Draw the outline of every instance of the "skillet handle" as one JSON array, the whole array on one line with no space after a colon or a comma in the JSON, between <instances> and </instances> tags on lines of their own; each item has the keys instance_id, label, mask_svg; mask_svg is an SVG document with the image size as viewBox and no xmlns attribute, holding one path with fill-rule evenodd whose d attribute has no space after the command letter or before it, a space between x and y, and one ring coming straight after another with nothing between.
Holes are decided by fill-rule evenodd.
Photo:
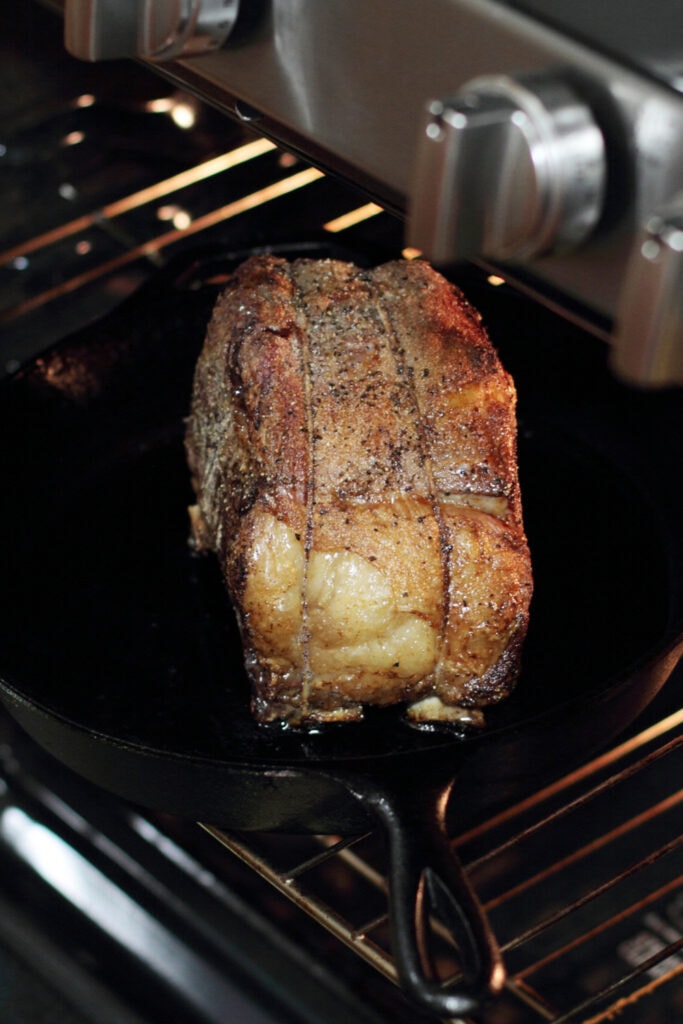
<instances>
[{"instance_id":1,"label":"skillet handle","mask_svg":"<svg viewBox=\"0 0 683 1024\"><path fill-rule=\"evenodd\" d=\"M378 787L370 795L366 786L362 798L365 804L370 803L389 837L389 908L394 960L403 989L424 1008L441 1017L456 1017L479 1011L484 1003L501 992L506 976L498 944L482 908L448 839L445 822L446 808L453 782L449 782L429 792L421 784L416 788L392 784L388 788ZM432 911L449 930L457 945L463 973L448 984L438 979L431 961L429 939L429 916Z\"/></svg>"}]
</instances>

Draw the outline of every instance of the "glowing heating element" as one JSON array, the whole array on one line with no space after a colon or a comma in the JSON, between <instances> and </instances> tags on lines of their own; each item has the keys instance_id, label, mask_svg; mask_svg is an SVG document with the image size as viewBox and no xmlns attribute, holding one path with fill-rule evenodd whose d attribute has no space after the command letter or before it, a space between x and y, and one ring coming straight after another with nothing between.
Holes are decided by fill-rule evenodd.
<instances>
[{"instance_id":1,"label":"glowing heating element","mask_svg":"<svg viewBox=\"0 0 683 1024\"><path fill-rule=\"evenodd\" d=\"M0 254L0 264L4 265L17 258L81 232L104 220L108 220L166 196L267 153L275 148L274 144L264 139L258 139L175 175L59 226Z\"/></svg>"},{"instance_id":2,"label":"glowing heating element","mask_svg":"<svg viewBox=\"0 0 683 1024\"><path fill-rule=\"evenodd\" d=\"M286 177L197 218L191 224L167 232L138 246L131 248L112 259L39 294L33 298L5 310L0 316L0 322L9 321L61 296L74 292L85 285L141 258L146 258L155 263L160 252L166 247L179 240L218 224L306 186L323 177L323 173L315 168L309 168L296 174ZM149 193L162 186L156 186L145 191L149 198L157 198L161 192L149 197ZM63 236L63 228L58 235Z\"/></svg>"},{"instance_id":3,"label":"glowing heating element","mask_svg":"<svg viewBox=\"0 0 683 1024\"><path fill-rule=\"evenodd\" d=\"M373 203L369 203L348 212L324 224L323 226L325 230L331 233L336 233L363 222L384 211L382 207Z\"/></svg>"}]
</instances>

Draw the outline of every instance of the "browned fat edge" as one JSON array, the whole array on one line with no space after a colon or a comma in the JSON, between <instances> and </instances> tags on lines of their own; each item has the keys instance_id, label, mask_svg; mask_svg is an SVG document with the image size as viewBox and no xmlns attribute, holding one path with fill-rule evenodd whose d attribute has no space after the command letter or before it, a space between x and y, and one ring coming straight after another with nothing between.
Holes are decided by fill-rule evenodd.
<instances>
[{"instance_id":1,"label":"browned fat edge","mask_svg":"<svg viewBox=\"0 0 683 1024\"><path fill-rule=\"evenodd\" d=\"M311 376L312 372L307 320L303 295L294 275L294 270L291 264L286 264L286 272L290 280L293 309L297 324L299 328L301 368L304 395L306 442L306 466L304 487L305 503L304 560L302 579L301 607L302 611L301 644L302 653L301 718L307 718L312 681L311 656L310 648L311 636L309 623L308 590L309 569L313 538L313 513L315 502L315 461L313 447L315 440L315 432L313 428L312 387Z\"/></svg>"},{"instance_id":2,"label":"browned fat edge","mask_svg":"<svg viewBox=\"0 0 683 1024\"><path fill-rule=\"evenodd\" d=\"M443 601L438 640L434 685L438 685L443 660L442 656L450 614L450 579L451 567L450 554L452 549L441 507L436 495L435 479L430 448L428 443L425 417L408 363L404 347L400 343L398 334L389 311L378 297L376 301L377 312L386 329L390 349L395 363L397 375L410 395L410 399L415 411L416 434L420 460L424 468L428 486L427 498L437 525L442 576Z\"/></svg>"}]
</instances>

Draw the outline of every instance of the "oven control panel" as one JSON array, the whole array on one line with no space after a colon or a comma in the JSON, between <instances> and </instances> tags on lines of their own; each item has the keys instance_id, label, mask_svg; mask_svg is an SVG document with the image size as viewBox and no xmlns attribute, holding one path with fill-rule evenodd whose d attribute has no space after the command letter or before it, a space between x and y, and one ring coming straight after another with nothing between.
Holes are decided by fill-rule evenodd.
<instances>
[{"instance_id":1,"label":"oven control panel","mask_svg":"<svg viewBox=\"0 0 683 1024\"><path fill-rule=\"evenodd\" d=\"M427 0L219 0L47 0L65 13L67 50L89 60L126 56L147 60L164 76L234 117L246 117L258 132L324 170L353 181L367 196L407 221L406 241L438 265L473 259L612 344L615 366L623 377L647 385L683 384L683 327L680 301L679 207L683 168L683 61L680 0L654 0L626 5L620 0Z\"/></svg>"},{"instance_id":2,"label":"oven control panel","mask_svg":"<svg viewBox=\"0 0 683 1024\"><path fill-rule=\"evenodd\" d=\"M67 48L73 55L90 61L130 57L137 57L152 61L161 61L206 53L222 46L230 35L237 18L240 0L67 0L65 7L65 40Z\"/></svg>"}]
</instances>

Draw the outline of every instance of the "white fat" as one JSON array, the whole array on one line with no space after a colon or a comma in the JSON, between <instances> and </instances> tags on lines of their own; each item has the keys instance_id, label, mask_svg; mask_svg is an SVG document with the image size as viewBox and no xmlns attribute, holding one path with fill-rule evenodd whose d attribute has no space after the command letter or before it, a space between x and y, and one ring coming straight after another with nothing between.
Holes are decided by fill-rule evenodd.
<instances>
[{"instance_id":1,"label":"white fat","mask_svg":"<svg viewBox=\"0 0 683 1024\"><path fill-rule=\"evenodd\" d=\"M281 655L289 652L295 657L299 644L302 622L302 606L301 601L304 573L303 547L291 528L268 514L261 514L255 520L243 604L243 608L255 635L262 638L260 645L270 654Z\"/></svg>"},{"instance_id":2,"label":"white fat","mask_svg":"<svg viewBox=\"0 0 683 1024\"><path fill-rule=\"evenodd\" d=\"M306 627L309 637L311 669L318 675L327 673L338 676L354 671L385 672L401 679L426 677L435 668L437 634L423 616L399 607L392 591L391 581L366 558L346 550L328 552L312 551L305 571L304 545L292 528L264 512L255 525L243 605L253 631L267 642L271 655L300 650L306 608Z\"/></svg>"},{"instance_id":3,"label":"white fat","mask_svg":"<svg viewBox=\"0 0 683 1024\"><path fill-rule=\"evenodd\" d=\"M314 550L311 554L307 582L307 599L311 629L322 642L334 647L342 639L345 644L362 643L376 637L390 626L393 610L391 588L387 579L366 559L352 552L342 551L320 553Z\"/></svg>"},{"instance_id":4,"label":"white fat","mask_svg":"<svg viewBox=\"0 0 683 1024\"><path fill-rule=\"evenodd\" d=\"M453 722L480 727L484 725L484 717L481 711L444 704L437 696L431 696L415 702L407 708L407 716L414 721L419 722L442 721Z\"/></svg>"},{"instance_id":5,"label":"white fat","mask_svg":"<svg viewBox=\"0 0 683 1024\"><path fill-rule=\"evenodd\" d=\"M426 677L433 670L436 657L436 633L423 619L403 613L397 616L382 633L365 641L347 645L329 646L312 642L311 665L314 672L321 677L327 674L342 677L361 669L370 673L383 673L401 679L418 679Z\"/></svg>"},{"instance_id":6,"label":"white fat","mask_svg":"<svg viewBox=\"0 0 683 1024\"><path fill-rule=\"evenodd\" d=\"M447 507L459 507L481 512L498 520L505 520L509 512L509 500L504 496L499 496L448 492L440 495L441 505Z\"/></svg>"}]
</instances>

